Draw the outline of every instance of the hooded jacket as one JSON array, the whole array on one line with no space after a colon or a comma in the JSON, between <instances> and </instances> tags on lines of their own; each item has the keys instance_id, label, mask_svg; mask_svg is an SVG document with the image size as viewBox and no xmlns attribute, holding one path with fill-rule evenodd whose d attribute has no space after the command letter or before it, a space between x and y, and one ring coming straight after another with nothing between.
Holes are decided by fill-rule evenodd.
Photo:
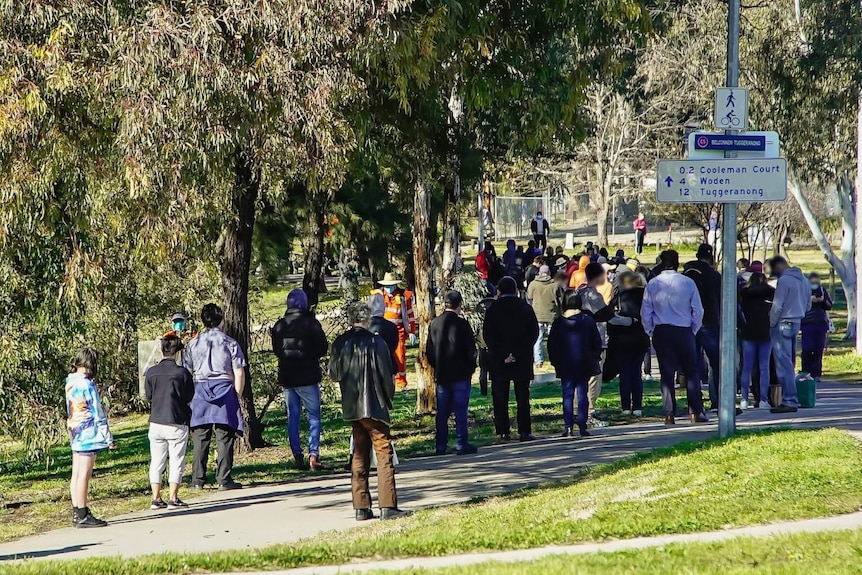
<instances>
[{"instance_id":1,"label":"hooded jacket","mask_svg":"<svg viewBox=\"0 0 862 575\"><path fill-rule=\"evenodd\" d=\"M777 327L781 321L801 321L811 308L811 292L809 283L800 269L796 267L790 267L779 277L770 314L770 327Z\"/></svg>"},{"instance_id":2,"label":"hooded jacket","mask_svg":"<svg viewBox=\"0 0 862 575\"><path fill-rule=\"evenodd\" d=\"M826 289L821 285L816 289L811 289L811 297L823 298L823 302L811 303L810 309L803 319L802 323L806 325L811 325L828 326L829 322L829 318L828 311L832 309L833 303Z\"/></svg>"},{"instance_id":3,"label":"hooded jacket","mask_svg":"<svg viewBox=\"0 0 862 575\"><path fill-rule=\"evenodd\" d=\"M342 398L343 419L347 421L358 421L362 419L371 419L390 424L390 412L395 391L391 354L383 339L362 328L354 327L334 341L329 367L329 373L331 380L339 382Z\"/></svg>"},{"instance_id":4,"label":"hooded jacket","mask_svg":"<svg viewBox=\"0 0 862 575\"><path fill-rule=\"evenodd\" d=\"M558 308L559 288L550 276L544 275L540 275L531 283L527 289L526 299L530 301L539 323L552 323L558 315Z\"/></svg>"},{"instance_id":5,"label":"hooded jacket","mask_svg":"<svg viewBox=\"0 0 862 575\"><path fill-rule=\"evenodd\" d=\"M114 442L96 385L91 378L84 374L76 372L68 375L66 380L65 391L67 410L67 428L70 438L71 450L76 452L104 451Z\"/></svg>"},{"instance_id":6,"label":"hooded jacket","mask_svg":"<svg viewBox=\"0 0 862 575\"><path fill-rule=\"evenodd\" d=\"M322 378L320 359L328 352L328 341L321 325L312 312L305 309L288 309L284 317L277 321L272 331L272 348L278 359L278 383L284 388L293 388L319 384Z\"/></svg>"},{"instance_id":7,"label":"hooded jacket","mask_svg":"<svg viewBox=\"0 0 862 575\"><path fill-rule=\"evenodd\" d=\"M555 368L556 374L561 380L581 380L586 379L601 372L599 361L602 350L602 343L595 320L588 313L577 313L570 316L557 318L553 323L547 343L549 360Z\"/></svg>"},{"instance_id":8,"label":"hooded jacket","mask_svg":"<svg viewBox=\"0 0 862 575\"><path fill-rule=\"evenodd\" d=\"M740 292L740 304L745 321L744 325L741 330L741 336L743 340L761 342L770 340L770 312L775 292L773 288L767 285L742 288Z\"/></svg>"},{"instance_id":9,"label":"hooded jacket","mask_svg":"<svg viewBox=\"0 0 862 575\"><path fill-rule=\"evenodd\" d=\"M399 343L399 331L395 324L390 321L385 319L385 300L382 294L374 294L369 299L369 306L371 315L368 330L382 338L390 350L393 364L394 373L397 373L397 362L395 356Z\"/></svg>"},{"instance_id":10,"label":"hooded jacket","mask_svg":"<svg viewBox=\"0 0 862 575\"><path fill-rule=\"evenodd\" d=\"M569 287L573 289L577 289L586 283L586 268L590 261L589 256L584 255L579 259L577 269L572 273L570 278Z\"/></svg>"},{"instance_id":11,"label":"hooded jacket","mask_svg":"<svg viewBox=\"0 0 862 575\"><path fill-rule=\"evenodd\" d=\"M528 381L533 379L533 347L539 335L538 321L532 308L523 300L515 296L502 296L487 309L483 326L483 336L490 355L490 370L492 380L509 381ZM510 354L514 361L506 362Z\"/></svg>"}]
</instances>

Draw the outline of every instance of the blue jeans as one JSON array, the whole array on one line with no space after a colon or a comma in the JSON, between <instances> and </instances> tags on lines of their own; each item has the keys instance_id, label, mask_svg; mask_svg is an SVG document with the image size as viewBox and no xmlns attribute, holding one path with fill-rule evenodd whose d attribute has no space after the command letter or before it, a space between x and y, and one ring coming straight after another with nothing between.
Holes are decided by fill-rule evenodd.
<instances>
[{"instance_id":1,"label":"blue jeans","mask_svg":"<svg viewBox=\"0 0 862 575\"><path fill-rule=\"evenodd\" d=\"M822 375L822 368L823 356L827 340L828 324L803 324L801 327L801 349L802 371L809 373L813 378L820 378Z\"/></svg>"},{"instance_id":2,"label":"blue jeans","mask_svg":"<svg viewBox=\"0 0 862 575\"><path fill-rule=\"evenodd\" d=\"M768 395L770 368L770 358L772 347L771 341L762 341L742 340L742 360L741 383L742 399L746 401L748 400L750 389L752 382L752 374L756 364L759 368L760 397L754 399L762 404L768 404Z\"/></svg>"},{"instance_id":3,"label":"blue jeans","mask_svg":"<svg viewBox=\"0 0 862 575\"><path fill-rule=\"evenodd\" d=\"M448 423L450 415L454 413L456 434L456 450L464 449L468 444L468 413L471 391L471 384L469 380L449 384L436 386L437 411L436 418L436 451L445 451L447 447L449 434Z\"/></svg>"},{"instance_id":4,"label":"blue jeans","mask_svg":"<svg viewBox=\"0 0 862 575\"><path fill-rule=\"evenodd\" d=\"M719 402L719 395L717 383L719 376L720 340L719 327L704 327L696 334L696 341L699 370L700 372L700 384L708 383L710 401L714 406L718 406ZM712 371L712 379L709 378L709 371L707 368L707 360ZM706 361L703 359L706 355Z\"/></svg>"},{"instance_id":5,"label":"blue jeans","mask_svg":"<svg viewBox=\"0 0 862 575\"><path fill-rule=\"evenodd\" d=\"M643 387L642 370L641 370L644 357L639 351L633 354L626 351L619 352L616 357L619 370L619 379L621 402L621 407L623 411L642 410Z\"/></svg>"},{"instance_id":6,"label":"blue jeans","mask_svg":"<svg viewBox=\"0 0 862 575\"><path fill-rule=\"evenodd\" d=\"M577 427L581 432L586 431L589 411L588 386L589 378L583 378L577 381L564 378L561 382L562 386L563 412L564 423L566 428L574 428L575 421L574 408L575 393L577 392L578 409L577 414Z\"/></svg>"},{"instance_id":7,"label":"blue jeans","mask_svg":"<svg viewBox=\"0 0 862 575\"><path fill-rule=\"evenodd\" d=\"M541 322L538 324L539 328L539 334L534 346L533 352L534 356L534 363L539 364L544 363L544 354L543 345L545 337L550 333L550 324Z\"/></svg>"},{"instance_id":8,"label":"blue jeans","mask_svg":"<svg viewBox=\"0 0 862 575\"><path fill-rule=\"evenodd\" d=\"M777 377L782 387L782 405L793 407L798 407L798 403L795 376L795 353L796 339L800 329L800 321L796 320L780 321L778 326L771 328L771 343Z\"/></svg>"},{"instance_id":9,"label":"blue jeans","mask_svg":"<svg viewBox=\"0 0 862 575\"><path fill-rule=\"evenodd\" d=\"M284 389L285 402L287 407L288 429L288 437L291 450L294 455L303 455L300 437L300 428L302 408L304 407L309 424L309 455L319 456L321 424L320 410L321 400L320 385L313 385Z\"/></svg>"}]
</instances>

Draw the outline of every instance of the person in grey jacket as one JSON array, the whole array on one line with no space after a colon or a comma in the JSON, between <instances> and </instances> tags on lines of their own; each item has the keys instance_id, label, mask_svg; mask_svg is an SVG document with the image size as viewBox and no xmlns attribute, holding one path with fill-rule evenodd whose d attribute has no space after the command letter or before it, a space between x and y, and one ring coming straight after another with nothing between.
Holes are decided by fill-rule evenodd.
<instances>
[{"instance_id":1,"label":"person in grey jacket","mask_svg":"<svg viewBox=\"0 0 862 575\"><path fill-rule=\"evenodd\" d=\"M798 405L795 377L796 340L800 330L802 320L811 308L811 290L807 279L799 268L789 266L785 258L778 256L769 261L772 273L778 280L770 314L770 332L773 356L777 375L782 387L782 403L770 410L774 413L791 413L797 411Z\"/></svg>"},{"instance_id":2,"label":"person in grey jacket","mask_svg":"<svg viewBox=\"0 0 862 575\"><path fill-rule=\"evenodd\" d=\"M373 519L372 504L369 486L370 461L372 447L377 455L378 495L382 519L394 519L410 514L398 508L394 472L394 450L391 439L390 416L395 390L391 353L383 339L368 330L370 311L366 303L353 303L348 310L348 318L353 327L334 342L329 365L329 377L340 384L344 420L352 423L354 447L352 458L352 482L353 504L358 522Z\"/></svg>"}]
</instances>

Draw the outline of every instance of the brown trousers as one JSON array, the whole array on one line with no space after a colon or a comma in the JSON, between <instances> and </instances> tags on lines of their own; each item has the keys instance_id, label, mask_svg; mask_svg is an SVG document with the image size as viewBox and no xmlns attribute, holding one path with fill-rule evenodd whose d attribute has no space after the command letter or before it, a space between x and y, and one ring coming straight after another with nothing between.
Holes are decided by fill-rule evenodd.
<instances>
[{"instance_id":1,"label":"brown trousers","mask_svg":"<svg viewBox=\"0 0 862 575\"><path fill-rule=\"evenodd\" d=\"M372 509L372 502L369 484L371 449L375 450L377 458L378 496L379 508L397 508L397 500L393 461L394 452L391 441L390 428L386 423L370 419L362 419L352 423L353 427L354 451L352 461L352 493L354 509Z\"/></svg>"}]
</instances>

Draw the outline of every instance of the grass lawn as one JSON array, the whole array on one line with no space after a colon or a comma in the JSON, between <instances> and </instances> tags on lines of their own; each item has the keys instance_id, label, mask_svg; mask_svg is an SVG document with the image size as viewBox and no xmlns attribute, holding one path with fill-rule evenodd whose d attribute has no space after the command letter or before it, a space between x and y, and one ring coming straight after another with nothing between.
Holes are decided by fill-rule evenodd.
<instances>
[{"instance_id":1,"label":"grass lawn","mask_svg":"<svg viewBox=\"0 0 862 575\"><path fill-rule=\"evenodd\" d=\"M68 484L70 473L70 452L65 444L54 448L49 455L49 462L24 463L23 446L7 438L0 438L0 541L5 541L67 525L70 511ZM138 415L111 421L119 449L99 455L91 488L93 510L102 516L109 517L147 508L150 502L148 481L149 447L147 436L147 415ZM288 481L310 474L295 470L285 431L286 421L283 405L274 405L266 417L265 438L274 446L237 457L234 475L237 480L250 485ZM398 393L393 414L393 429L399 456L405 458L434 454L434 417L414 415L415 392ZM347 461L350 429L341 419L338 406L330 404L323 406L322 457L325 462L341 467ZM551 383L534 387L532 405L535 434L558 433L562 427L559 384ZM478 387L474 387L470 423L471 440L480 446L495 442L492 405L489 397L480 396ZM607 384L597 404L614 424L623 424L634 419L621 416L617 384ZM648 384L645 398L645 417L658 417L660 413L660 397L657 384ZM191 500L193 492L187 491L182 496Z\"/></svg>"},{"instance_id":2,"label":"grass lawn","mask_svg":"<svg viewBox=\"0 0 862 575\"><path fill-rule=\"evenodd\" d=\"M659 548L611 553L598 553L575 556L560 555L528 563L505 564L490 562L484 564L445 569L386 572L390 575L571 575L606 575L610 573L628 573L644 575L699 575L708 574L807 575L811 574L854 575L860 572L859 562L862 558L862 530L813 534L783 535L759 539L736 539L719 543L677 544Z\"/></svg>"},{"instance_id":3,"label":"grass lawn","mask_svg":"<svg viewBox=\"0 0 862 575\"><path fill-rule=\"evenodd\" d=\"M704 531L783 520L825 516L854 511L862 504L862 451L854 438L838 430L780 431L741 434L729 440L716 440L653 451L586 471L566 485L557 484L474 503L424 511L409 519L332 536L256 550L190 555L169 554L131 559L94 559L66 562L36 563L7 567L3 572L14 574L43 573L123 573L129 575L277 569L314 564L338 564L361 559L381 559L412 556L441 556L472 551L490 551L666 534ZM701 573L706 565L693 558L689 563L694 572ZM678 569L665 569L670 573L685 573Z\"/></svg>"}]
</instances>

